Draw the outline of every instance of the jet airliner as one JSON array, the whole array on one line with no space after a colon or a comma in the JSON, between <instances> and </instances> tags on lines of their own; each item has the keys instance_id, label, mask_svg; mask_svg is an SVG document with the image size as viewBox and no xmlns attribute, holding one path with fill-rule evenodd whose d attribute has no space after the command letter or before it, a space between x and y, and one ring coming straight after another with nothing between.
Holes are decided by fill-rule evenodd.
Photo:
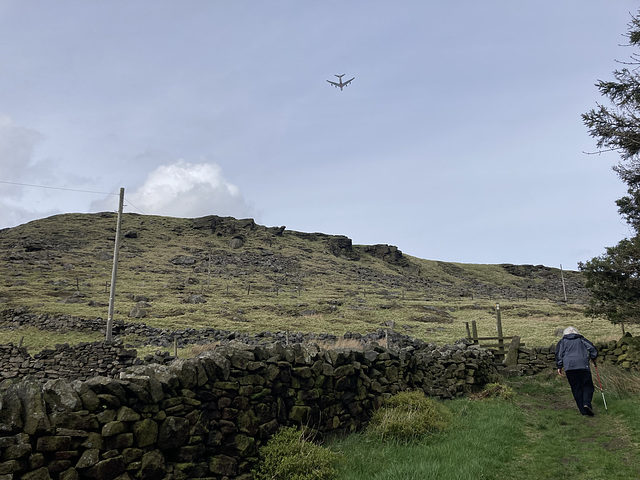
<instances>
[{"instance_id":1,"label":"jet airliner","mask_svg":"<svg viewBox=\"0 0 640 480\"><path fill-rule=\"evenodd\" d=\"M344 87L348 86L348 84L353 81L355 77L354 77L350 79L345 82L342 81L342 77L346 74L341 74L343 75L333 75L339 78L339 82L334 82L329 80L325 80L329 83L338 88L342 91Z\"/></svg>"}]
</instances>

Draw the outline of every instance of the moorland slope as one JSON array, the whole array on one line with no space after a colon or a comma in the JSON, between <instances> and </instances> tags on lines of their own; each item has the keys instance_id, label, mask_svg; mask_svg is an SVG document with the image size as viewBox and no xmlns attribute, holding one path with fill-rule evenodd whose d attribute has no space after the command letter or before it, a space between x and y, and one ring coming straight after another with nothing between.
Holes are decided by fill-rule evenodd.
<instances>
[{"instance_id":1,"label":"moorland slope","mask_svg":"<svg viewBox=\"0 0 640 480\"><path fill-rule=\"evenodd\" d=\"M283 227L264 227L249 219L212 216L191 219L130 214L123 214L114 318L128 322L140 322L160 328L176 329L209 327L241 332L282 331L326 332L342 335L345 331L367 333L391 324L397 331L433 342L450 342L465 335L465 321L477 320L481 329L494 327L495 303L500 302L504 316L513 318L510 327L521 333L524 324L534 326L527 334L539 344L553 340L554 328L570 319L583 322L582 307L587 298L581 274L540 265L484 265L443 262L412 257L389 245L356 245L346 236L291 231ZM116 226L116 213L57 215L0 231L0 310L106 319ZM14 338L6 331L0 331L5 340Z\"/></svg>"}]
</instances>

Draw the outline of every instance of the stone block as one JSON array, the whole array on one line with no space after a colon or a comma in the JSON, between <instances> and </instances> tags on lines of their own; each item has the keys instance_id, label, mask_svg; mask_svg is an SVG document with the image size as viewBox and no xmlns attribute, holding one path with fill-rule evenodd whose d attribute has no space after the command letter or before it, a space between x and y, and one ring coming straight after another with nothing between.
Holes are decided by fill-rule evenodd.
<instances>
[{"instance_id":1,"label":"stone block","mask_svg":"<svg viewBox=\"0 0 640 480\"><path fill-rule=\"evenodd\" d=\"M91 467L84 471L82 475L95 480L112 480L125 472L125 464L122 456L115 457L100 461Z\"/></svg>"},{"instance_id":2,"label":"stone block","mask_svg":"<svg viewBox=\"0 0 640 480\"><path fill-rule=\"evenodd\" d=\"M289 416L289 420L296 423L301 424L306 424L311 415L311 407L307 406L296 406L298 405L292 407Z\"/></svg>"},{"instance_id":3,"label":"stone block","mask_svg":"<svg viewBox=\"0 0 640 480\"><path fill-rule=\"evenodd\" d=\"M122 452L123 459L126 465L130 465L129 464L138 460L143 456L144 450L137 448L125 448Z\"/></svg>"},{"instance_id":4,"label":"stone block","mask_svg":"<svg viewBox=\"0 0 640 480\"><path fill-rule=\"evenodd\" d=\"M41 452L50 452L62 450L70 450L72 446L72 437L68 436L44 436L39 438L38 439L36 445L36 451Z\"/></svg>"},{"instance_id":5,"label":"stone block","mask_svg":"<svg viewBox=\"0 0 640 480\"><path fill-rule=\"evenodd\" d=\"M76 469L74 468L69 468L69 469L59 473L59 480L79 480L80 478L78 473Z\"/></svg>"},{"instance_id":6,"label":"stone block","mask_svg":"<svg viewBox=\"0 0 640 480\"><path fill-rule=\"evenodd\" d=\"M158 424L150 418L145 419L137 422L133 425L134 443L138 448L143 448L152 445L156 442L158 434Z\"/></svg>"},{"instance_id":7,"label":"stone block","mask_svg":"<svg viewBox=\"0 0 640 480\"><path fill-rule=\"evenodd\" d=\"M196 445L190 445L179 448L176 455L176 460L181 463L194 462L198 460L198 459L202 459L205 453L205 446L202 444L198 444Z\"/></svg>"},{"instance_id":8,"label":"stone block","mask_svg":"<svg viewBox=\"0 0 640 480\"><path fill-rule=\"evenodd\" d=\"M117 411L116 420L122 422L126 422L137 421L141 419L140 415L132 409L126 406L123 406Z\"/></svg>"},{"instance_id":9,"label":"stone block","mask_svg":"<svg viewBox=\"0 0 640 480\"><path fill-rule=\"evenodd\" d=\"M0 475L9 475L19 471L23 468L20 462L14 459L15 460L11 460L5 461L0 463Z\"/></svg>"},{"instance_id":10,"label":"stone block","mask_svg":"<svg viewBox=\"0 0 640 480\"><path fill-rule=\"evenodd\" d=\"M88 449L83 452L82 455L75 466L75 468L82 469L90 467L96 464L100 461L100 451L97 449Z\"/></svg>"},{"instance_id":11,"label":"stone block","mask_svg":"<svg viewBox=\"0 0 640 480\"><path fill-rule=\"evenodd\" d=\"M127 427L124 422L116 421L112 421L107 423L102 427L102 431L101 433L103 437L109 437L121 434L127 432Z\"/></svg>"},{"instance_id":12,"label":"stone block","mask_svg":"<svg viewBox=\"0 0 640 480\"><path fill-rule=\"evenodd\" d=\"M213 473L217 475L229 477L235 477L237 473L237 461L233 458L226 455L216 455L210 459L209 464L209 470Z\"/></svg>"},{"instance_id":13,"label":"stone block","mask_svg":"<svg viewBox=\"0 0 640 480\"><path fill-rule=\"evenodd\" d=\"M141 467L137 476L141 480L159 480L163 479L166 473L165 462L163 454L158 450L152 450L144 454L141 461Z\"/></svg>"},{"instance_id":14,"label":"stone block","mask_svg":"<svg viewBox=\"0 0 640 480\"><path fill-rule=\"evenodd\" d=\"M188 420L182 417L168 416L162 423L160 426L158 436L158 446L161 450L165 450L179 447L186 444L190 430L190 424Z\"/></svg>"},{"instance_id":15,"label":"stone block","mask_svg":"<svg viewBox=\"0 0 640 480\"><path fill-rule=\"evenodd\" d=\"M32 448L31 444L28 443L24 444L12 445L6 448L3 455L3 460L13 460L28 457L32 452Z\"/></svg>"},{"instance_id":16,"label":"stone block","mask_svg":"<svg viewBox=\"0 0 640 480\"><path fill-rule=\"evenodd\" d=\"M21 480L51 480L50 476L49 471L45 466L36 470L26 473L21 476Z\"/></svg>"}]
</instances>

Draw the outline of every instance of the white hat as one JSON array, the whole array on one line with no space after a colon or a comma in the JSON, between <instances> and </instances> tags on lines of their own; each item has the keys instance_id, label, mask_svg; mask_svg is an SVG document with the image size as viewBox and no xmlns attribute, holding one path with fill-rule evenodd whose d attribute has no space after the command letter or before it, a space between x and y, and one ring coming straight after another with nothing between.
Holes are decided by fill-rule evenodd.
<instances>
[{"instance_id":1,"label":"white hat","mask_svg":"<svg viewBox=\"0 0 640 480\"><path fill-rule=\"evenodd\" d=\"M570 326L566 328L565 328L563 332L563 337L564 335L573 334L579 334L579 332L576 327Z\"/></svg>"}]
</instances>

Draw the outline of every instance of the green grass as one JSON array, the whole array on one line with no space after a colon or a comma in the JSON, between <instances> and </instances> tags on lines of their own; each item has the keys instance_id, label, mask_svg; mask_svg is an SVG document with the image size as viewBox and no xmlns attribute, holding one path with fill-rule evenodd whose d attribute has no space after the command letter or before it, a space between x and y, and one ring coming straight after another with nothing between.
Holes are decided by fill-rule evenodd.
<instances>
[{"instance_id":1,"label":"green grass","mask_svg":"<svg viewBox=\"0 0 640 480\"><path fill-rule=\"evenodd\" d=\"M332 444L331 448L344 453L346 460L339 478L346 480L461 479L494 478L492 474L510 460L512 446L523 441L524 435L519 426L522 420L522 414L513 404L499 401L473 402L466 400L456 400L448 404L457 420L448 431L408 445L403 442L384 442L365 435L354 435Z\"/></svg>"},{"instance_id":2,"label":"green grass","mask_svg":"<svg viewBox=\"0 0 640 480\"><path fill-rule=\"evenodd\" d=\"M11 330L0 330L0 338L3 344L10 343L17 345L21 344L27 348L30 354L36 353L46 348L52 348L57 344L61 344L68 343L72 345L84 342L93 342L101 340L104 337L99 333L69 332L61 333L49 331L45 332L33 327Z\"/></svg>"},{"instance_id":3,"label":"green grass","mask_svg":"<svg viewBox=\"0 0 640 480\"><path fill-rule=\"evenodd\" d=\"M341 480L470 479L496 479L513 480L525 478L534 480L551 479L609 479L620 480L640 477L640 449L637 440L640 430L640 399L635 395L625 395L609 399L609 412L605 413L598 391L594 397L595 417L583 417L578 412L565 379L550 375L532 378L519 378L506 383L517 392L513 402L500 399L478 400L460 399L445 403L454 413L455 423L444 432L410 444L385 442L360 433L330 443L330 448L343 453L346 459L339 476Z\"/></svg>"},{"instance_id":4,"label":"green grass","mask_svg":"<svg viewBox=\"0 0 640 480\"><path fill-rule=\"evenodd\" d=\"M599 391L594 396L594 406L598 415L592 418L579 415L565 379L555 376L544 380L539 378L541 393L534 392L520 398L520 406L526 413L524 428L526 440L515 449L513 458L504 469L505 478L526 478L549 479L563 478L620 479L638 478L640 474L640 450L636 441L640 419L639 409L640 403L637 397L609 399L607 412L604 408ZM521 379L517 383L521 385L525 380Z\"/></svg>"}]
</instances>

